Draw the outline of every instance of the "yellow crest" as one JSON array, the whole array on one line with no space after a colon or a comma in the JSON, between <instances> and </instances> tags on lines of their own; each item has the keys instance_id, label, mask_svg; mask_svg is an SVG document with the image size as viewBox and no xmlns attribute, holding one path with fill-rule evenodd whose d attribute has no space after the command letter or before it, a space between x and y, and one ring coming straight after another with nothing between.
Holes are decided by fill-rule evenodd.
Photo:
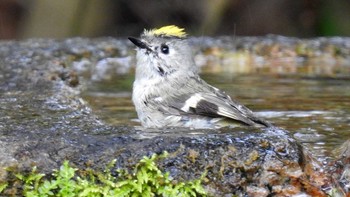
<instances>
[{"instance_id":1,"label":"yellow crest","mask_svg":"<svg viewBox=\"0 0 350 197\"><path fill-rule=\"evenodd\" d=\"M145 30L144 33L145 35L152 36L165 36L174 37L185 38L187 34L186 33L184 30L184 28L180 28L174 25L168 25L170 26L165 26L157 29L153 29L149 31Z\"/></svg>"}]
</instances>

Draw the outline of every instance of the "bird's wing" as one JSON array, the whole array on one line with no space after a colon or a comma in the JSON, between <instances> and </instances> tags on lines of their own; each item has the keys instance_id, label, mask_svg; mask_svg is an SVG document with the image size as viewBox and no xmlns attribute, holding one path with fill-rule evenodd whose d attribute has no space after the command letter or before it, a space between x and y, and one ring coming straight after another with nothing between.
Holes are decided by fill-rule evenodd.
<instances>
[{"instance_id":1,"label":"bird's wing","mask_svg":"<svg viewBox=\"0 0 350 197\"><path fill-rule=\"evenodd\" d=\"M251 120L252 112L241 104L235 103L226 98L216 96L218 95L207 93L202 92L189 95L181 95L175 103L177 103L177 108L182 111L186 113L212 117L216 118L221 117L232 119L236 121L241 122L248 125L253 125L255 124L253 120Z\"/></svg>"},{"instance_id":2,"label":"bird's wing","mask_svg":"<svg viewBox=\"0 0 350 197\"><path fill-rule=\"evenodd\" d=\"M258 124L267 126L271 126L271 124L255 116L253 112L243 105L233 100L225 93L214 87L209 85L199 78L193 78L190 80L197 80L194 82L189 82L186 84L192 84L192 86L185 86L181 89L179 89L179 94L172 95L166 98L167 103L163 103L168 107L164 110L171 114L178 114L197 115L210 117L217 118L227 118L248 125L256 125Z\"/></svg>"}]
</instances>

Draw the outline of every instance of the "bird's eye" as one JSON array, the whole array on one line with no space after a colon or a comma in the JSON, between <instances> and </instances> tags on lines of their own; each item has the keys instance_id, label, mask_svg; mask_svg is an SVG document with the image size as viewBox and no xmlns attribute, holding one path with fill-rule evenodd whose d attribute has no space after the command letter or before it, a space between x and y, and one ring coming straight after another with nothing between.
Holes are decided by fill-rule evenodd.
<instances>
[{"instance_id":1,"label":"bird's eye","mask_svg":"<svg viewBox=\"0 0 350 197\"><path fill-rule=\"evenodd\" d=\"M162 44L161 47L161 52L164 54L168 54L169 52L169 48L166 44Z\"/></svg>"}]
</instances>

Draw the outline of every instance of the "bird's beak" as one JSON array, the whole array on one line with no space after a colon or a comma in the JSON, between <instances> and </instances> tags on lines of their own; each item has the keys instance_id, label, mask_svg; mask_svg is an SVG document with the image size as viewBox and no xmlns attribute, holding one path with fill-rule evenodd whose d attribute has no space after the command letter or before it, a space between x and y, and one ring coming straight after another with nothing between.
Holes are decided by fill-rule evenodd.
<instances>
[{"instance_id":1,"label":"bird's beak","mask_svg":"<svg viewBox=\"0 0 350 197\"><path fill-rule=\"evenodd\" d=\"M147 51L152 51L152 50L147 44L136 38L132 37L128 37L129 40L138 47L142 49L147 49Z\"/></svg>"}]
</instances>

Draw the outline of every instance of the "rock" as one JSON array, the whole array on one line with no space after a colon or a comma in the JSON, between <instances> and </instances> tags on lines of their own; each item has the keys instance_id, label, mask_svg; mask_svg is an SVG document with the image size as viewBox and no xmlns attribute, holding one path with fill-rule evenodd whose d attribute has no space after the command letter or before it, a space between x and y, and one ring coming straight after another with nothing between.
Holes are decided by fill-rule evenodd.
<instances>
[{"instance_id":1,"label":"rock","mask_svg":"<svg viewBox=\"0 0 350 197\"><path fill-rule=\"evenodd\" d=\"M112 159L117 158L116 168L127 168L135 164L144 156L167 151L171 154L165 159L157 162L162 171L167 171L175 181L198 179L205 171L207 175L203 184L208 192L215 196L270 196L312 195L325 196L325 192L320 188L327 183L327 178L312 160L310 155L283 129L273 127L261 130L249 128L225 128L218 130L195 130L172 128L161 130L142 130L130 127L116 127L105 124L96 116L79 94L85 83L77 71L72 70L73 62L83 58L84 64L78 66L90 66L104 58L108 58L122 54L127 55L126 49L129 45L122 41L109 38L92 40L76 38L61 41L47 40L8 41L0 43L0 181L6 181L7 172L5 167L16 167L20 171L29 170L34 164L42 172L49 173L58 168L66 158L79 168L84 168L88 165L95 169L103 169Z\"/></svg>"},{"instance_id":2,"label":"rock","mask_svg":"<svg viewBox=\"0 0 350 197\"><path fill-rule=\"evenodd\" d=\"M338 186L333 189L331 194L334 196L348 196L346 195L350 193L350 140L347 140L338 148L334 151L334 155L336 155L336 159L335 160L328 163L329 168L327 168L327 172L332 178L332 182L333 184Z\"/></svg>"}]
</instances>

